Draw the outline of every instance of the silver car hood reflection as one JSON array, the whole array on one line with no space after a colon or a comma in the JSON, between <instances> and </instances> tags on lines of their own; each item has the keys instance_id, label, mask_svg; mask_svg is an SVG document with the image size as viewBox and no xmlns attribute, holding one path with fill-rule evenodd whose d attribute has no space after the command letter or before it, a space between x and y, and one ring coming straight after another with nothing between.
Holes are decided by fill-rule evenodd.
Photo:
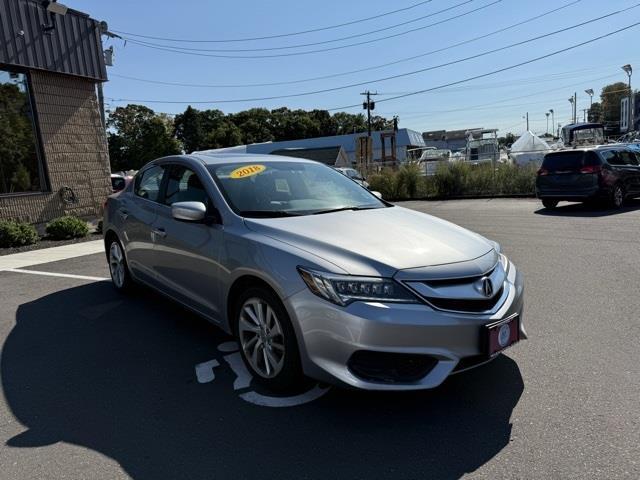
<instances>
[{"instance_id":1,"label":"silver car hood reflection","mask_svg":"<svg viewBox=\"0 0 640 480\"><path fill-rule=\"evenodd\" d=\"M309 252L332 263L345 272L354 275L378 275L390 277L398 270L463 262L480 257L493 249L494 245L483 237L456 225L430 215L395 206L394 207L355 211L346 211L306 216L262 219L246 218L245 222L248 228L256 232Z\"/></svg>"}]
</instances>

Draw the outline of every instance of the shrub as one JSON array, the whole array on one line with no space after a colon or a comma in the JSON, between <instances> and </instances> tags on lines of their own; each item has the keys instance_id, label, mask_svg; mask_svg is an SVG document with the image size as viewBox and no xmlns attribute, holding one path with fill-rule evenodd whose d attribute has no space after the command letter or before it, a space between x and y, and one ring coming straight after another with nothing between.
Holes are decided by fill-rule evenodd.
<instances>
[{"instance_id":1,"label":"shrub","mask_svg":"<svg viewBox=\"0 0 640 480\"><path fill-rule=\"evenodd\" d=\"M0 248L5 248L16 247L33 244L37 242L39 238L37 231L33 226L27 223L2 220L0 220Z\"/></svg>"},{"instance_id":2,"label":"shrub","mask_svg":"<svg viewBox=\"0 0 640 480\"><path fill-rule=\"evenodd\" d=\"M74 216L64 216L53 220L47 224L46 229L47 234L54 240L59 240L83 237L87 236L89 232L89 228L87 222Z\"/></svg>"},{"instance_id":3,"label":"shrub","mask_svg":"<svg viewBox=\"0 0 640 480\"><path fill-rule=\"evenodd\" d=\"M433 176L422 176L419 169L416 165L405 165L397 171L388 168L377 174L371 175L369 179L370 188L381 192L385 200L397 200L434 197L448 198L457 196L535 194L535 186L536 170L535 166L528 166L520 167L516 165L499 164L494 167L489 163L474 165L462 161L447 164L441 163Z\"/></svg>"},{"instance_id":4,"label":"shrub","mask_svg":"<svg viewBox=\"0 0 640 480\"><path fill-rule=\"evenodd\" d=\"M395 199L396 189L396 176L394 171L390 169L384 169L381 173L373 174L368 177L368 181L370 190L377 191L382 194L383 199L388 200Z\"/></svg>"},{"instance_id":5,"label":"shrub","mask_svg":"<svg viewBox=\"0 0 640 480\"><path fill-rule=\"evenodd\" d=\"M396 180L397 185L396 190L399 196L404 197L405 195L409 198L415 198L418 191L418 187L421 177L420 168L415 164L408 164L401 167L397 173Z\"/></svg>"}]
</instances>

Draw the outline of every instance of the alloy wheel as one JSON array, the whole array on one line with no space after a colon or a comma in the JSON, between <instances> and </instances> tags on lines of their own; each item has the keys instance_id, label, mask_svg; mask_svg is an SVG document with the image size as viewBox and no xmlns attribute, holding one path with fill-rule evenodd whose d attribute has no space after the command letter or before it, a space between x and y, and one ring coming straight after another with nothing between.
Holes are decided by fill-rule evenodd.
<instances>
[{"instance_id":1,"label":"alloy wheel","mask_svg":"<svg viewBox=\"0 0 640 480\"><path fill-rule=\"evenodd\" d=\"M248 362L254 371L264 378L272 378L278 375L283 368L285 352L283 329L274 310L265 300L255 297L247 300L240 309L238 327L238 334L242 350Z\"/></svg>"},{"instance_id":2,"label":"alloy wheel","mask_svg":"<svg viewBox=\"0 0 640 480\"><path fill-rule=\"evenodd\" d=\"M621 187L618 184L614 189L613 199L614 201L614 206L617 208L621 208L624 201L624 194Z\"/></svg>"},{"instance_id":3,"label":"alloy wheel","mask_svg":"<svg viewBox=\"0 0 640 480\"><path fill-rule=\"evenodd\" d=\"M109 251L109 264L112 280L117 288L123 288L125 280L125 271L124 256L121 248L118 242L115 241L111 243Z\"/></svg>"}]
</instances>

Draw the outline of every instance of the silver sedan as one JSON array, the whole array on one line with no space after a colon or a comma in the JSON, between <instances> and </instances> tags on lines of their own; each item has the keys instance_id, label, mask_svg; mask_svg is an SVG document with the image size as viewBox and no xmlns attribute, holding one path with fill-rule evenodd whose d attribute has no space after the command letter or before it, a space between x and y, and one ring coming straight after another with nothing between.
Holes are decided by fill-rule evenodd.
<instances>
[{"instance_id":1,"label":"silver sedan","mask_svg":"<svg viewBox=\"0 0 640 480\"><path fill-rule=\"evenodd\" d=\"M123 191L107 199L104 218L105 245L113 283L118 290L129 290L137 283L147 285L191 309L237 338L244 361L256 380L273 390L286 390L300 384L306 377L352 387L375 390L407 390L437 387L451 374L485 363L526 336L523 320L523 277L494 241L437 218L390 204L333 169L313 161L274 156L200 154L166 157L147 164Z\"/></svg>"}]
</instances>

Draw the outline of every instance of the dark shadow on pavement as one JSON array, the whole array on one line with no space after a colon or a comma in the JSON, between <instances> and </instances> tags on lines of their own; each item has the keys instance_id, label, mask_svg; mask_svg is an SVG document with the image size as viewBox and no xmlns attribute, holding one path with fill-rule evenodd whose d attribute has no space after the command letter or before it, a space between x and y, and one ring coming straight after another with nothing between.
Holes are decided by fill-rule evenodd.
<instances>
[{"instance_id":1,"label":"dark shadow on pavement","mask_svg":"<svg viewBox=\"0 0 640 480\"><path fill-rule=\"evenodd\" d=\"M93 283L57 292L18 307L16 325L2 348L1 368L3 392L14 415L27 429L7 442L10 448L32 448L62 441L83 446L115 459L130 476L139 479L337 478L458 478L488 462L509 443L511 430L510 416L525 387L517 364L505 355L478 369L453 376L438 389L422 392L385 394L334 389L315 402L292 408L264 408L244 402L232 388L234 374L224 364L216 345L230 339L213 326L147 290L128 297L117 294L109 283ZM194 365L215 358L221 362L213 382L200 385L195 378Z\"/></svg>"},{"instance_id":2,"label":"dark shadow on pavement","mask_svg":"<svg viewBox=\"0 0 640 480\"><path fill-rule=\"evenodd\" d=\"M624 208L618 210L604 205L585 203L567 203L563 202L553 209L541 208L535 211L535 214L548 216L571 217L583 217L587 218L619 215L633 211L640 210L640 200L636 199L630 199L625 202Z\"/></svg>"}]
</instances>

